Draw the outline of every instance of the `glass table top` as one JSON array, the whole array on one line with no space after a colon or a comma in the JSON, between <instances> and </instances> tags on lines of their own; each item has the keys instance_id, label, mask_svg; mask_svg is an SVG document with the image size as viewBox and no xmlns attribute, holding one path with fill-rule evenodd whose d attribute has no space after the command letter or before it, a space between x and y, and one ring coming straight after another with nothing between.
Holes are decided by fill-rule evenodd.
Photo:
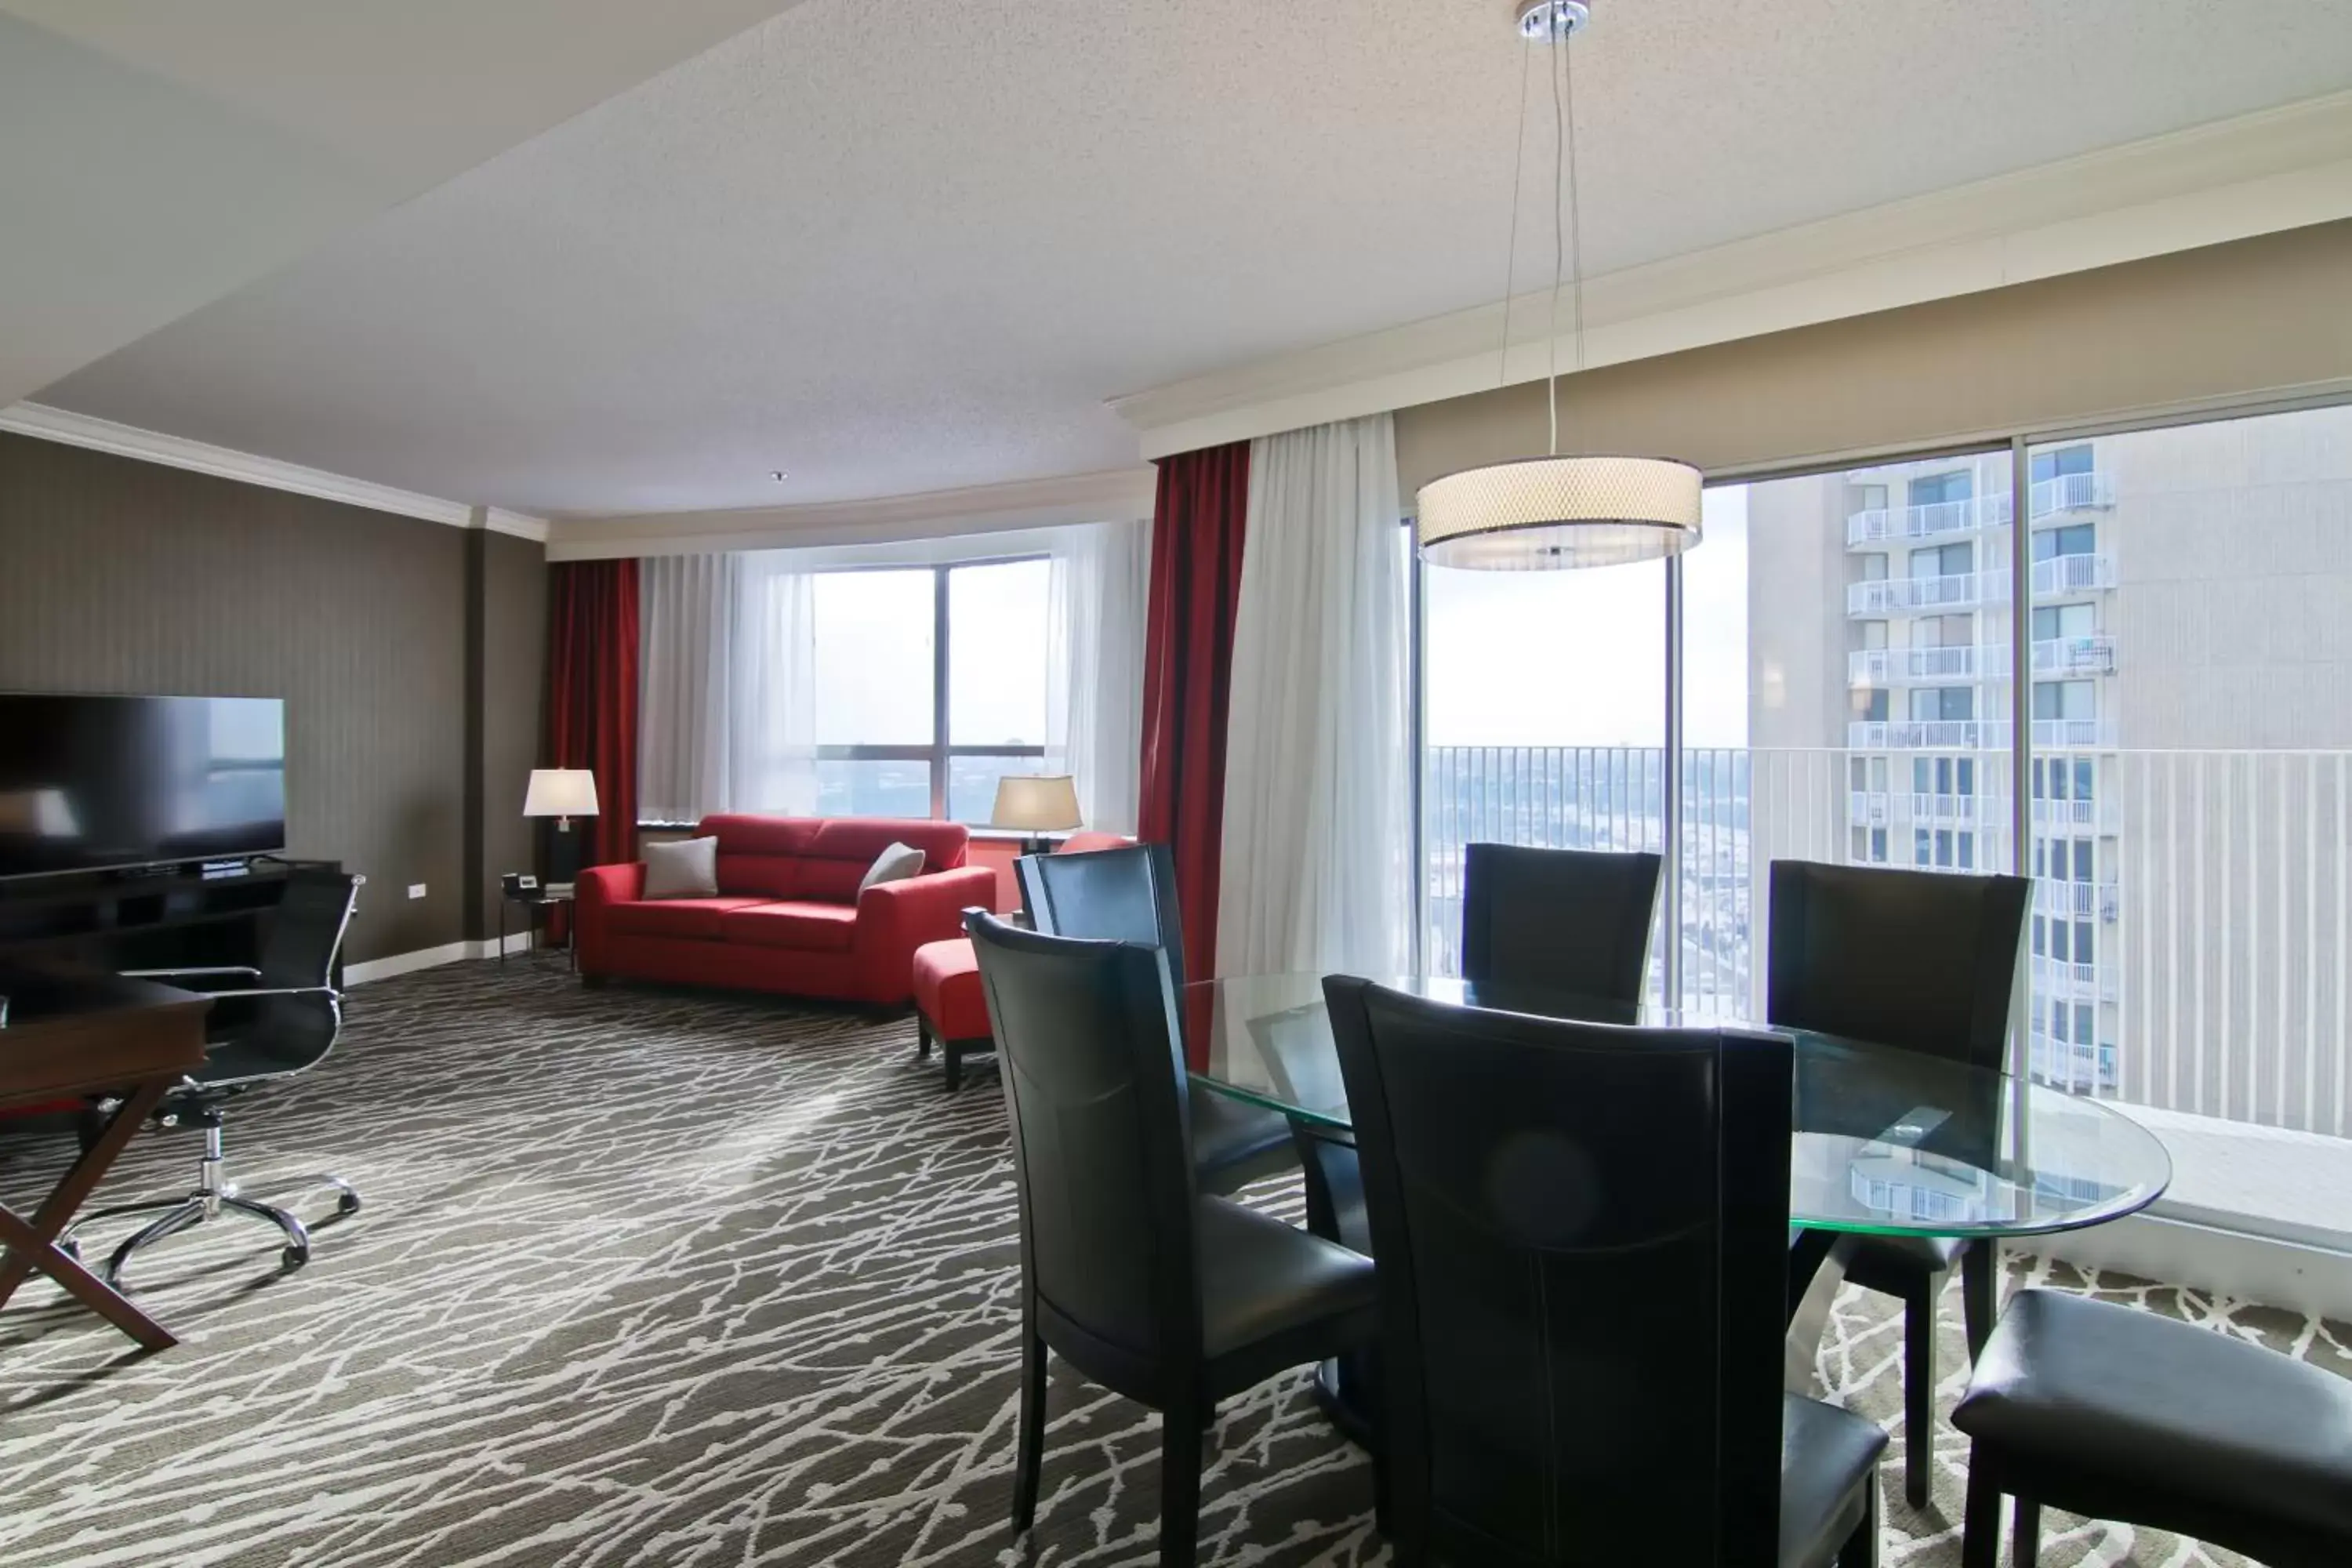
<instances>
[{"instance_id":1,"label":"glass table top","mask_svg":"<svg viewBox=\"0 0 2352 1568\"><path fill-rule=\"evenodd\" d=\"M1790 1224L1812 1228L1870 1234L1966 1237L2028 1236L2079 1228L2131 1214L2157 1199L2172 1178L2169 1156L2154 1134L2113 1108L2020 1078L1881 1045L1798 1030L1770 1029L1796 1042ZM1233 977L1187 986L1184 1000L1196 1086L1287 1113L1308 1125L1346 1133L1351 1123L1318 974ZM1517 1013L1627 1026L1755 1029L1728 1019L1651 1006L1633 1007L1568 993L1423 976L1381 982L1420 997Z\"/></svg>"}]
</instances>

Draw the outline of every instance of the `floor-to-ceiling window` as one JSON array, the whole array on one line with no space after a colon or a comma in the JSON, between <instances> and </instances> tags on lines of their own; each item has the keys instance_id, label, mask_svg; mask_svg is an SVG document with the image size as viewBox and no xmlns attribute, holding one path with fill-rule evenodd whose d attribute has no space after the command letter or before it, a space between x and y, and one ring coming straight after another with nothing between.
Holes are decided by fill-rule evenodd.
<instances>
[{"instance_id":1,"label":"floor-to-ceiling window","mask_svg":"<svg viewBox=\"0 0 2352 1568\"><path fill-rule=\"evenodd\" d=\"M1458 937L1459 847L1473 837L1614 848L1662 846L1670 770L1681 818L1670 953L1685 1004L1723 1016L1762 1018L1768 865L1792 857L2033 879L2017 1060L2043 1083L2118 1100L2159 1127L2180 1169L2168 1207L2183 1216L2340 1247L2352 1236L2352 405L2001 445L1709 487L1705 542L1677 564L1494 579L1424 571L1425 883L1431 962L1449 966ZM1684 732L1677 770L1664 753L1668 668L1677 672ZM1676 574L1681 641L1668 659L1664 600Z\"/></svg>"}]
</instances>

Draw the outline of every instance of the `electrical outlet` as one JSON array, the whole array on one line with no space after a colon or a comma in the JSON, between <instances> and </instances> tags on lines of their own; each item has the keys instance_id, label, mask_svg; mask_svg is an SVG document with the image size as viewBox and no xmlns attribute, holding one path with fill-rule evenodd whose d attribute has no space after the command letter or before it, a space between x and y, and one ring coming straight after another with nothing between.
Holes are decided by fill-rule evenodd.
<instances>
[{"instance_id":1,"label":"electrical outlet","mask_svg":"<svg viewBox=\"0 0 2352 1568\"><path fill-rule=\"evenodd\" d=\"M424 883L417 883L408 886L407 895L410 900L421 900L426 896L427 885Z\"/></svg>"}]
</instances>

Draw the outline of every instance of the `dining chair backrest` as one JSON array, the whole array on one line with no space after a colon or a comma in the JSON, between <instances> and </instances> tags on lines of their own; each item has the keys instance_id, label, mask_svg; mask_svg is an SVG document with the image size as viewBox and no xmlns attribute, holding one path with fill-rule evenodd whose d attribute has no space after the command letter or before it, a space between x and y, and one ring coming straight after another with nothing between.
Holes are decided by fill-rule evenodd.
<instances>
[{"instance_id":1,"label":"dining chair backrest","mask_svg":"<svg viewBox=\"0 0 2352 1568\"><path fill-rule=\"evenodd\" d=\"M1399 1539L1426 1542L1440 1561L1517 1564L1653 1561L1666 1532L1681 1563L1765 1565L1775 1558L1780 1489L1793 1050L1785 1037L1707 1031L1643 1030L1454 1007L1340 975L1324 984L1353 1121L1379 1279L1391 1509ZM1640 1500L1675 1499L1670 1521Z\"/></svg>"},{"instance_id":2,"label":"dining chair backrest","mask_svg":"<svg viewBox=\"0 0 2352 1568\"><path fill-rule=\"evenodd\" d=\"M1045 1340L1094 1378L1134 1397L1150 1397L1169 1368L1199 1358L1202 1342L1192 1215L1196 1202L1185 1081L1163 953L1154 946L1026 932L976 910L966 914L1003 1075L1016 1173L1024 1272Z\"/></svg>"},{"instance_id":3,"label":"dining chair backrest","mask_svg":"<svg viewBox=\"0 0 2352 1568\"><path fill-rule=\"evenodd\" d=\"M1651 853L1601 853L1473 842L1465 847L1463 889L1463 975L1470 981L1528 984L1630 1003L1639 999L1645 988L1648 952L1663 858Z\"/></svg>"},{"instance_id":4,"label":"dining chair backrest","mask_svg":"<svg viewBox=\"0 0 2352 1568\"><path fill-rule=\"evenodd\" d=\"M1181 988L1186 982L1181 921L1178 905L1172 857L1166 844L1136 844L1115 848L1023 857L1016 862L1024 909L1036 931L1083 938L1144 943L1164 950L1172 983Z\"/></svg>"},{"instance_id":5,"label":"dining chair backrest","mask_svg":"<svg viewBox=\"0 0 2352 1568\"><path fill-rule=\"evenodd\" d=\"M1770 864L1767 1017L1771 1025L1859 1038L1994 1069L2001 1068L2032 885L2026 879L1780 860Z\"/></svg>"}]
</instances>

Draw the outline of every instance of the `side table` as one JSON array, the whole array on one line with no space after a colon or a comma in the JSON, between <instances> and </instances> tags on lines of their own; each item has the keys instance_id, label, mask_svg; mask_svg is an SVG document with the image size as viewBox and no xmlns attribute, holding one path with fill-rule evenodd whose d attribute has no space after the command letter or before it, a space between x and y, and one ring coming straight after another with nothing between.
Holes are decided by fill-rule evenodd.
<instances>
[{"instance_id":1,"label":"side table","mask_svg":"<svg viewBox=\"0 0 2352 1568\"><path fill-rule=\"evenodd\" d=\"M551 893L541 890L520 894L502 894L499 902L498 952L501 968L505 965L509 907L520 907L523 911L523 931L536 935L550 926L551 912L559 908L568 908L574 902L572 892ZM577 972L576 929L568 925L563 948L572 972ZM533 942L533 952L541 951L539 942Z\"/></svg>"}]
</instances>

